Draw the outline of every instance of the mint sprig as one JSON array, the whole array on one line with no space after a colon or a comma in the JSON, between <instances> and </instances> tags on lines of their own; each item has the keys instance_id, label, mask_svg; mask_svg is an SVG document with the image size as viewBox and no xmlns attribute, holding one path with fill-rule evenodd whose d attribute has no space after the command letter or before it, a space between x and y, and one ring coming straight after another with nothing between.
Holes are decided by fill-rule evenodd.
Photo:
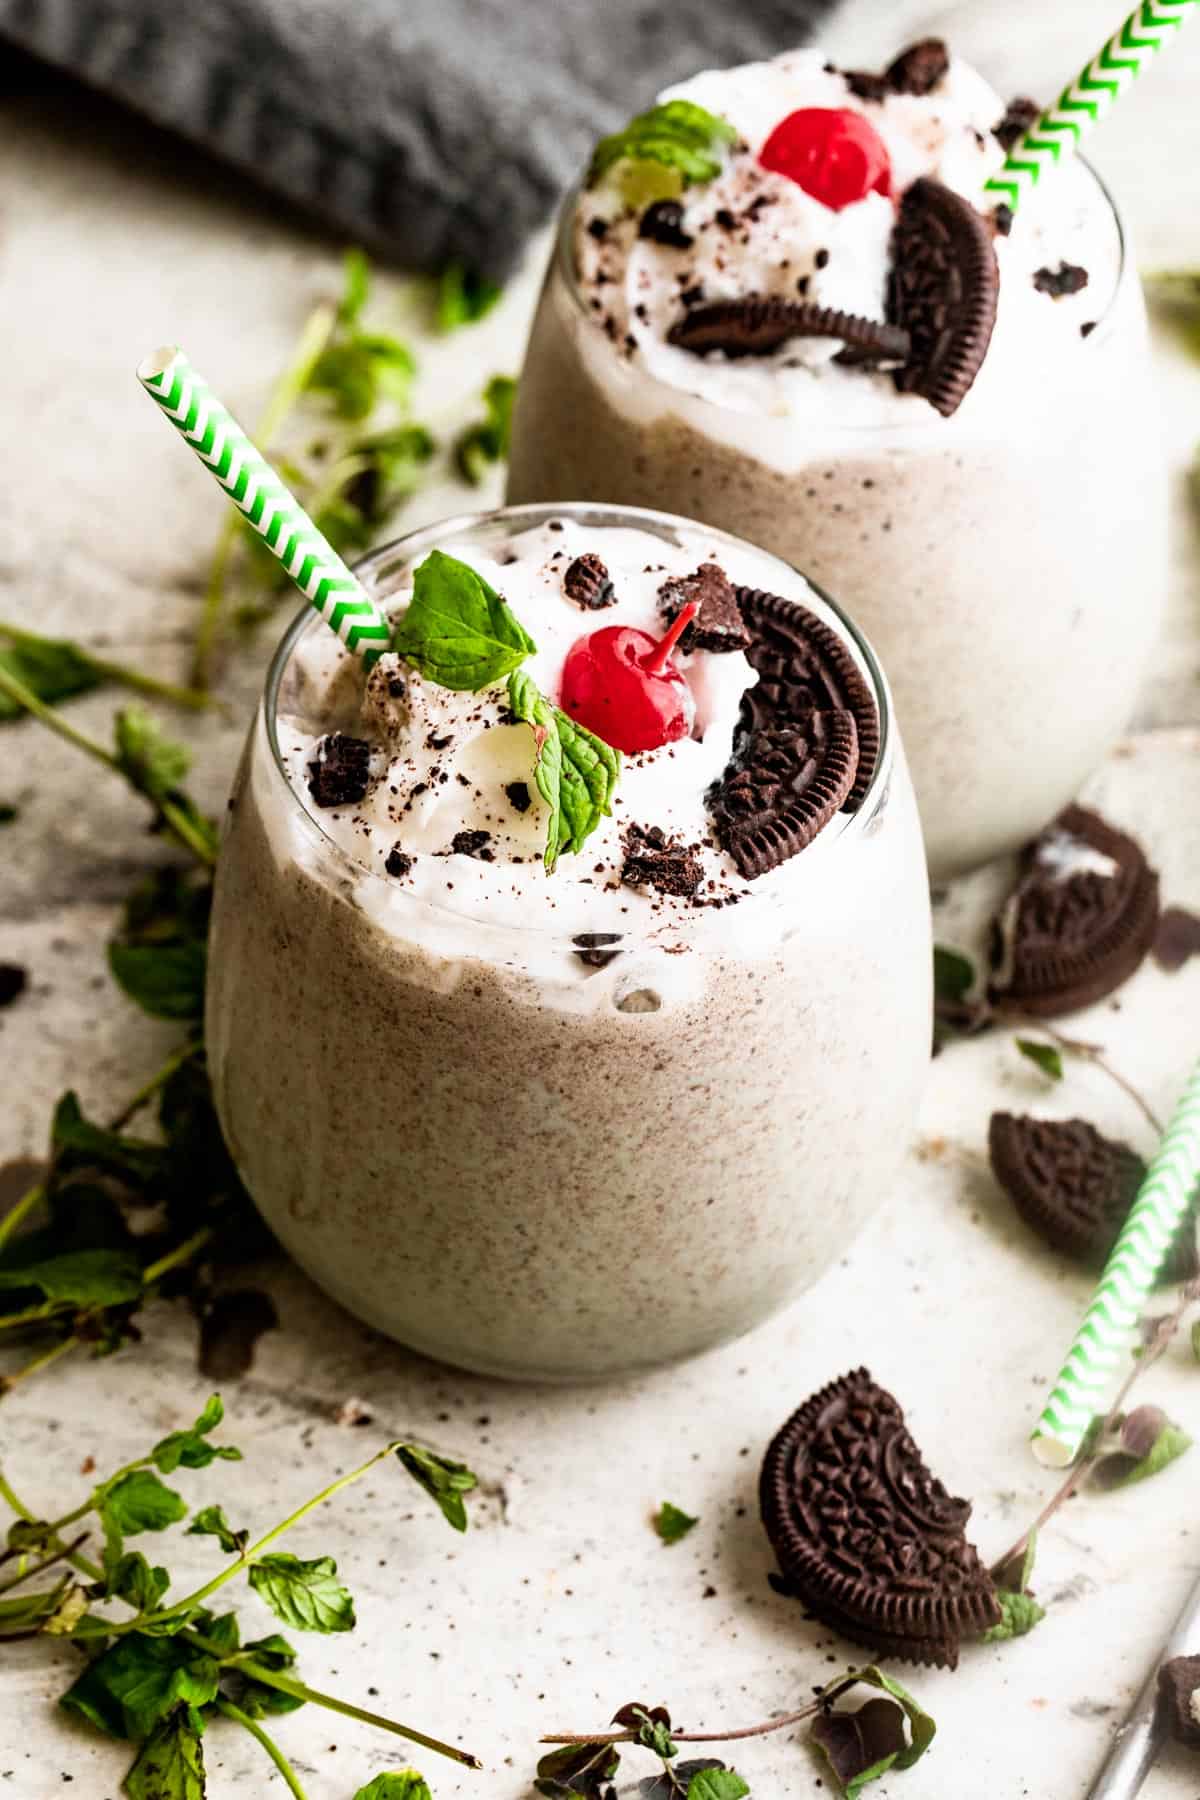
<instances>
[{"instance_id":1,"label":"mint sprig","mask_svg":"<svg viewBox=\"0 0 1200 1800\"><path fill-rule=\"evenodd\" d=\"M601 138L594 151L586 184L594 187L614 165L622 161L653 162L678 171L684 185L709 181L719 173L722 165L721 149L737 141L737 130L727 121L691 101L678 99L657 105L632 119L623 129Z\"/></svg>"},{"instance_id":2,"label":"mint sprig","mask_svg":"<svg viewBox=\"0 0 1200 1800\"><path fill-rule=\"evenodd\" d=\"M415 570L412 600L394 632L393 649L429 680L456 691L475 691L500 681L537 649L535 644L501 596L469 565L436 549Z\"/></svg>"},{"instance_id":3,"label":"mint sprig","mask_svg":"<svg viewBox=\"0 0 1200 1800\"><path fill-rule=\"evenodd\" d=\"M547 701L528 673L519 669L509 677L509 705L517 719L530 725L535 737L534 781L549 810L544 866L551 874L561 852L578 852L604 816L610 815L621 764L620 753Z\"/></svg>"}]
</instances>

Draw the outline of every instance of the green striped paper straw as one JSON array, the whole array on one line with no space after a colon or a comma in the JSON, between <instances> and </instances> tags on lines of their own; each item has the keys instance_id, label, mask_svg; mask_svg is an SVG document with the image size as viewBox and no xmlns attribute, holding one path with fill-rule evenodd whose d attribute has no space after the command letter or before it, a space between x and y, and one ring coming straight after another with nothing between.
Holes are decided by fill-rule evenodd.
<instances>
[{"instance_id":1,"label":"green striped paper straw","mask_svg":"<svg viewBox=\"0 0 1200 1800\"><path fill-rule=\"evenodd\" d=\"M1131 1345L1143 1308L1200 1178L1200 1067L1198 1063L1134 1201L1058 1379L1032 1435L1033 1454L1045 1465L1064 1468L1075 1459L1091 1421L1102 1412L1115 1370Z\"/></svg>"},{"instance_id":2,"label":"green striped paper straw","mask_svg":"<svg viewBox=\"0 0 1200 1800\"><path fill-rule=\"evenodd\" d=\"M1044 169L1056 165L1064 153L1072 153L1085 135L1144 68L1172 32L1180 26L1198 0L1143 0L1080 75L1064 89L1058 100L1012 148L1003 167L985 183L985 190L1016 211L1024 194L1036 186Z\"/></svg>"},{"instance_id":3,"label":"green striped paper straw","mask_svg":"<svg viewBox=\"0 0 1200 1800\"><path fill-rule=\"evenodd\" d=\"M369 668L390 645L393 630L389 622L276 473L178 347L170 346L153 351L137 366L138 379L282 565L285 572L346 645Z\"/></svg>"}]
</instances>

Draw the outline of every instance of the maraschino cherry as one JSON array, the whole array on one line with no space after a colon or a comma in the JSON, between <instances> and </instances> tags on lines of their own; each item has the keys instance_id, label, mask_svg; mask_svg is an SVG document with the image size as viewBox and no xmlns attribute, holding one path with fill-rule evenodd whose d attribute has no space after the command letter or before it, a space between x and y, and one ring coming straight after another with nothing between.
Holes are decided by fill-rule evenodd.
<instances>
[{"instance_id":1,"label":"maraschino cherry","mask_svg":"<svg viewBox=\"0 0 1200 1800\"><path fill-rule=\"evenodd\" d=\"M839 211L875 192L887 196L890 192L890 161L885 144L862 113L846 108L802 108L791 113L774 128L758 156L763 168L782 174L832 210Z\"/></svg>"},{"instance_id":2,"label":"maraschino cherry","mask_svg":"<svg viewBox=\"0 0 1200 1800\"><path fill-rule=\"evenodd\" d=\"M608 626L575 641L567 655L563 670L560 704L566 713L615 748L630 755L656 749L689 735L695 718L695 703L683 674L670 659L671 651L700 609L698 601L685 604L661 640L632 626Z\"/></svg>"}]
</instances>

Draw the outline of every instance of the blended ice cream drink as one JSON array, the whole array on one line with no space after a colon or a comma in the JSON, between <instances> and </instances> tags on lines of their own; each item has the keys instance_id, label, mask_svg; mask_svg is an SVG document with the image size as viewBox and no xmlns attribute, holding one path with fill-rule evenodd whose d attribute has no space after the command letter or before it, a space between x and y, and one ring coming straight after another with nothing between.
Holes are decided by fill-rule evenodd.
<instances>
[{"instance_id":1,"label":"blended ice cream drink","mask_svg":"<svg viewBox=\"0 0 1200 1800\"><path fill-rule=\"evenodd\" d=\"M832 605L786 564L716 530L646 512L530 507L443 524L377 553L357 573L395 625L394 647L367 671L311 613L297 620L278 652L236 785L217 878L206 1033L220 1121L249 1190L286 1247L323 1287L374 1326L435 1357L490 1372L577 1380L680 1356L744 1331L816 1279L888 1190L913 1123L931 1041L930 930L926 876L915 804L884 681L868 647Z\"/></svg>"},{"instance_id":2,"label":"blended ice cream drink","mask_svg":"<svg viewBox=\"0 0 1200 1800\"><path fill-rule=\"evenodd\" d=\"M927 39L878 74L837 68L815 49L695 77L599 146L584 186L570 198L531 339L514 421L509 500L580 498L662 507L734 531L791 561L832 590L877 648L897 699L934 877L950 875L1030 838L1070 797L1126 726L1160 617L1165 581L1164 506L1140 287L1111 202L1089 167L1068 155L1012 213L983 188L1039 109L1027 100L1005 105L976 72Z\"/></svg>"}]
</instances>

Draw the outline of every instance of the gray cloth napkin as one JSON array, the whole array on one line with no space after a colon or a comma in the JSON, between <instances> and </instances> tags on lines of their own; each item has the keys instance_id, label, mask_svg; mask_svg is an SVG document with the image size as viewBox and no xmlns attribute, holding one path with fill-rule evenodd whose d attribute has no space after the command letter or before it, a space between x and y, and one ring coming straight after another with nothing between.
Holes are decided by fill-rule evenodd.
<instances>
[{"instance_id":1,"label":"gray cloth napkin","mask_svg":"<svg viewBox=\"0 0 1200 1800\"><path fill-rule=\"evenodd\" d=\"M413 268L434 268L455 257L481 272L502 276L579 167L595 137L649 103L657 89L702 67L768 55L805 39L830 0L0 0L0 35L193 140L290 199L320 214L348 237Z\"/></svg>"}]
</instances>

